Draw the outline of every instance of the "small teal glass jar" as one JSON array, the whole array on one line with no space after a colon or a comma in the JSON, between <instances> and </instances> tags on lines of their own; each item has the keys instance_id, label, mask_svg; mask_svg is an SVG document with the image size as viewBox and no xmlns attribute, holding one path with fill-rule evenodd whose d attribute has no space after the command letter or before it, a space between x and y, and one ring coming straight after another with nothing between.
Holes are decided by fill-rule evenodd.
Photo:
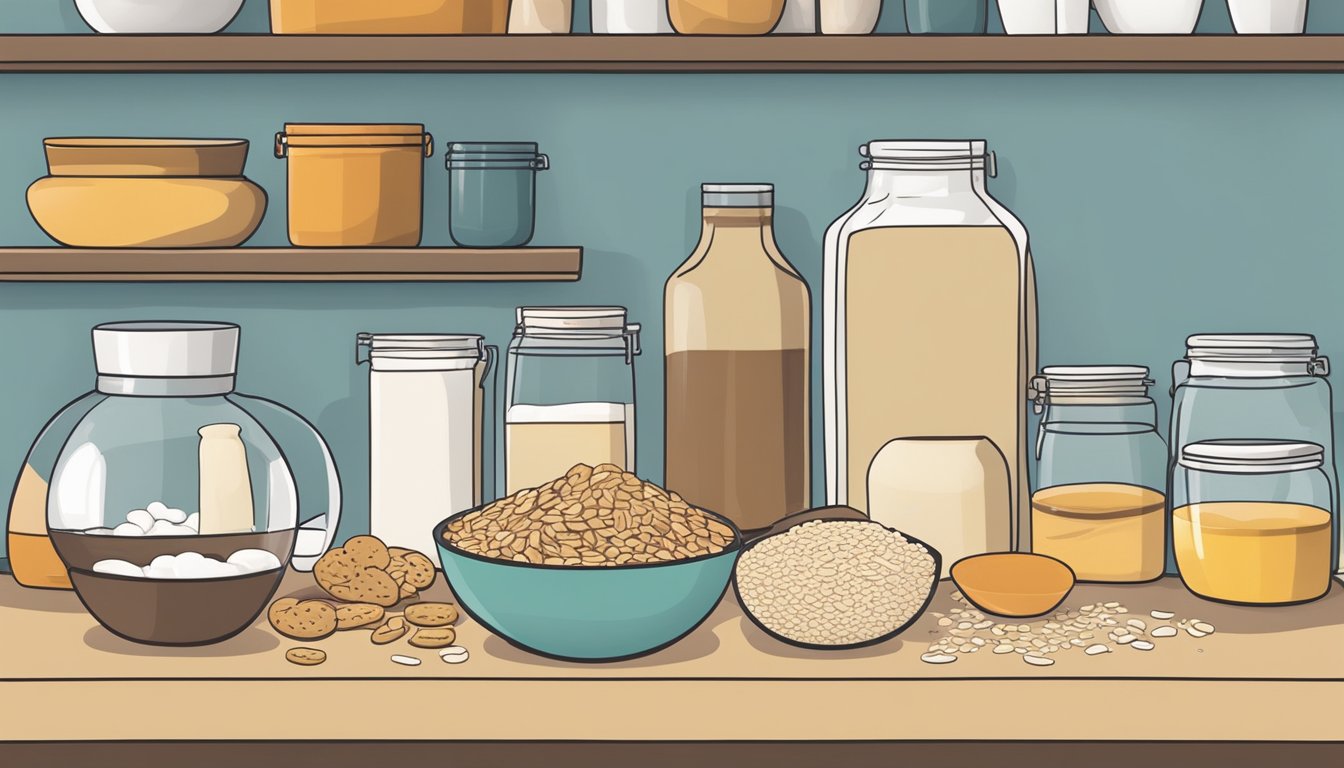
<instances>
[{"instance_id":1,"label":"small teal glass jar","mask_svg":"<svg viewBox=\"0 0 1344 768\"><path fill-rule=\"evenodd\" d=\"M445 164L450 175L449 231L452 241L462 247L485 248L518 247L532 241L535 223L536 173L549 169L549 158L538 151L538 144L531 142L462 142L449 145Z\"/></svg>"},{"instance_id":2,"label":"small teal glass jar","mask_svg":"<svg viewBox=\"0 0 1344 768\"><path fill-rule=\"evenodd\" d=\"M987 27L987 0L904 0L908 31L912 34L985 34Z\"/></svg>"}]
</instances>

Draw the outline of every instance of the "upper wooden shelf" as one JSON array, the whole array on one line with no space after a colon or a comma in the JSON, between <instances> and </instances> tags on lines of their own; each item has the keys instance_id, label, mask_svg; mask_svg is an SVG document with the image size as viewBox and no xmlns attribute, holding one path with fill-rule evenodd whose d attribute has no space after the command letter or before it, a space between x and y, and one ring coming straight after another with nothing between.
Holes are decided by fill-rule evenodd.
<instances>
[{"instance_id":1,"label":"upper wooden shelf","mask_svg":"<svg viewBox=\"0 0 1344 768\"><path fill-rule=\"evenodd\" d=\"M0 282L410 282L575 281L581 277L582 248L521 248L478 250L457 248L341 249L295 248L291 247L183 250L93 249L37 247L29 248L0 248Z\"/></svg>"},{"instance_id":2,"label":"upper wooden shelf","mask_svg":"<svg viewBox=\"0 0 1344 768\"><path fill-rule=\"evenodd\" d=\"M801 36L719 37L574 35L570 36L288 36L223 34L210 36L39 35L0 35L0 72L321 72L325 71L486 72L1016 72L1161 71L1298 72L1344 71L1344 36L1119 36L1099 35L1062 37L956 36Z\"/></svg>"}]
</instances>

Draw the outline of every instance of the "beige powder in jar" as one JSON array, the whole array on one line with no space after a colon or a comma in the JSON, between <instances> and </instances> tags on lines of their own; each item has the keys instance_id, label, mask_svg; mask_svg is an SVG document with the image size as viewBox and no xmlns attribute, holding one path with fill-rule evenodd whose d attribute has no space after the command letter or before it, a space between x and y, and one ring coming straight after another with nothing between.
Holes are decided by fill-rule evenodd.
<instances>
[{"instance_id":1,"label":"beige powder in jar","mask_svg":"<svg viewBox=\"0 0 1344 768\"><path fill-rule=\"evenodd\" d=\"M736 568L736 584L741 602L754 619L768 630L797 644L827 647L844 647L869 643L887 637L909 623L925 607L936 584L936 559L925 546L874 522L845 521L810 521L754 544L741 557Z\"/></svg>"}]
</instances>

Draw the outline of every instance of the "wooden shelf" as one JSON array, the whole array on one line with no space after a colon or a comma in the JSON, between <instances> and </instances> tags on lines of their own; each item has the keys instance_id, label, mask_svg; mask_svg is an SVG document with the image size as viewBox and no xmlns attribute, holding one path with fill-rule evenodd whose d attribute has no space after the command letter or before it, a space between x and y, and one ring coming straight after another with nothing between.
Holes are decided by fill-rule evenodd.
<instances>
[{"instance_id":1,"label":"wooden shelf","mask_svg":"<svg viewBox=\"0 0 1344 768\"><path fill-rule=\"evenodd\" d=\"M1052 72L1135 71L1318 72L1344 71L1344 36L1234 36L1230 35L1013 37L1005 36L912 36L908 35L717 37L579 35L563 36L290 36L224 34L209 36L53 35L0 35L0 72L352 72L356 71L483 72Z\"/></svg>"},{"instance_id":2,"label":"wooden shelf","mask_svg":"<svg viewBox=\"0 0 1344 768\"><path fill-rule=\"evenodd\" d=\"M582 249L578 247L493 249L487 250L452 248L364 249L254 248L185 250L116 250L41 247L33 248L0 248L0 282L195 282L199 281L344 282L405 282L576 281L581 277Z\"/></svg>"}]
</instances>

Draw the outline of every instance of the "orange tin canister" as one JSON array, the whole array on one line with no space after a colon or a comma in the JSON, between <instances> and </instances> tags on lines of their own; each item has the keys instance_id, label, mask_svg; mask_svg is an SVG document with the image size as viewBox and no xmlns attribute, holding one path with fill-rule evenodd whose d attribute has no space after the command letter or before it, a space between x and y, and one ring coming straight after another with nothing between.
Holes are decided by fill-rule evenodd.
<instances>
[{"instance_id":1,"label":"orange tin canister","mask_svg":"<svg viewBox=\"0 0 1344 768\"><path fill-rule=\"evenodd\" d=\"M288 226L290 242L299 247L413 247L419 245L422 231L424 159L433 155L432 137L421 124L286 124L284 131L276 135L276 157L288 159Z\"/></svg>"}]
</instances>

